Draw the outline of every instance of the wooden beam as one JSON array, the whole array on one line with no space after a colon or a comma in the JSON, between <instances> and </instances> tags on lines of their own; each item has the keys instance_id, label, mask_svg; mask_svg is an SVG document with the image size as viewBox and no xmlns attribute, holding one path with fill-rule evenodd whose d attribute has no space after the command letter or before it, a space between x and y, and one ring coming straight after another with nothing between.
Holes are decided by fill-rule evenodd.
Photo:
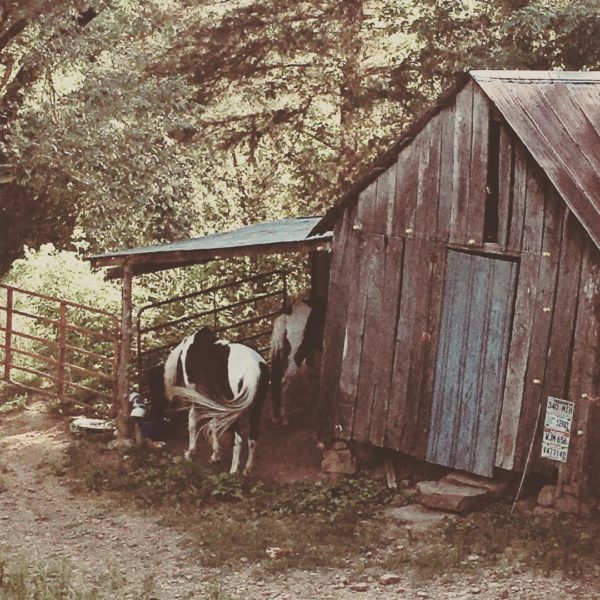
<instances>
[{"instance_id":1,"label":"wooden beam","mask_svg":"<svg viewBox=\"0 0 600 600\"><path fill-rule=\"evenodd\" d=\"M131 265L126 263L123 267L122 292L121 323L121 334L119 352L119 359L117 373L117 392L115 409L117 413L117 427L118 439L122 441L129 437L130 424L129 423L129 380L128 369L131 350L132 328L132 287L133 273Z\"/></svg>"},{"instance_id":2,"label":"wooden beam","mask_svg":"<svg viewBox=\"0 0 600 600\"><path fill-rule=\"evenodd\" d=\"M301 242L270 244L232 248L168 251L157 253L149 253L89 259L93 267L111 267L107 273L107 279L123 278L123 264L129 264L133 275L147 274L170 269L206 263L214 260L247 256L251 257L292 252L302 253L306 252L326 250L331 248L331 240L316 239Z\"/></svg>"}]
</instances>

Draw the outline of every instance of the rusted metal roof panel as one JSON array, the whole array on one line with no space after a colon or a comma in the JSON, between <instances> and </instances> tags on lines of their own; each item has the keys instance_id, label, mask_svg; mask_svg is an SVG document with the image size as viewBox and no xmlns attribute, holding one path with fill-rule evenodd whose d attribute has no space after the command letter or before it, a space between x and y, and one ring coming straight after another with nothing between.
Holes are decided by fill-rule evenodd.
<instances>
[{"instance_id":1,"label":"rusted metal roof panel","mask_svg":"<svg viewBox=\"0 0 600 600\"><path fill-rule=\"evenodd\" d=\"M599 248L600 246L600 73L570 72L556 72L472 71L471 75L494 104L556 188Z\"/></svg>"}]
</instances>

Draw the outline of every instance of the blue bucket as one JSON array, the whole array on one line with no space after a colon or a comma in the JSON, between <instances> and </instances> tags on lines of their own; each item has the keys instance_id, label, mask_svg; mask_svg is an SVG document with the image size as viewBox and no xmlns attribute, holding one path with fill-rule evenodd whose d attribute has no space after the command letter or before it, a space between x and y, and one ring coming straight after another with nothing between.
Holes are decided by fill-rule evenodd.
<instances>
[{"instance_id":1,"label":"blue bucket","mask_svg":"<svg viewBox=\"0 0 600 600\"><path fill-rule=\"evenodd\" d=\"M163 429L163 423L160 421L143 421L139 423L140 430L143 437L151 439L155 441L162 439Z\"/></svg>"}]
</instances>

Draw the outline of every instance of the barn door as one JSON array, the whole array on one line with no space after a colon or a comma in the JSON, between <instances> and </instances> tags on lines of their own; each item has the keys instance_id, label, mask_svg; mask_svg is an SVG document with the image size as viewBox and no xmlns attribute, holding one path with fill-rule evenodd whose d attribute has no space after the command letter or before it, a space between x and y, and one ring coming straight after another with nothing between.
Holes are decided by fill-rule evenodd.
<instances>
[{"instance_id":1,"label":"barn door","mask_svg":"<svg viewBox=\"0 0 600 600\"><path fill-rule=\"evenodd\" d=\"M508 349L517 265L510 261L452 251L448 252L442 316L436 361L432 413L427 456L427 461L490 477L493 473Z\"/></svg>"}]
</instances>

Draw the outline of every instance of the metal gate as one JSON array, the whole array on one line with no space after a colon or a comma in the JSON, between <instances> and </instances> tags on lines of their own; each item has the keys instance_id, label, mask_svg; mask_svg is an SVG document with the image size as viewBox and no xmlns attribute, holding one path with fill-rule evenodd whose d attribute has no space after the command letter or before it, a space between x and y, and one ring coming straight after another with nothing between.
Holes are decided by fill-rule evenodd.
<instances>
[{"instance_id":1,"label":"metal gate","mask_svg":"<svg viewBox=\"0 0 600 600\"><path fill-rule=\"evenodd\" d=\"M427 456L428 461L486 476L492 476L493 471L512 317L517 266L515 262L454 251L448 251L444 300L437 355L431 423Z\"/></svg>"},{"instance_id":2,"label":"metal gate","mask_svg":"<svg viewBox=\"0 0 600 600\"><path fill-rule=\"evenodd\" d=\"M22 389L58 399L62 402L84 405L89 408L96 399L112 404L114 399L119 340L119 320L116 315L88 306L2 284L0 284L0 355L2 367L2 380Z\"/></svg>"},{"instance_id":3,"label":"metal gate","mask_svg":"<svg viewBox=\"0 0 600 600\"><path fill-rule=\"evenodd\" d=\"M144 376L147 371L165 359L169 351L179 343L183 337L201 326L207 326L219 333L226 333L227 339L250 344L263 354L269 349L272 320L281 310L287 299L287 276L285 271L278 270L260 274L169 299L145 305L138 311L136 321L137 337L136 341L138 386L141 391L144 387Z\"/></svg>"}]
</instances>

